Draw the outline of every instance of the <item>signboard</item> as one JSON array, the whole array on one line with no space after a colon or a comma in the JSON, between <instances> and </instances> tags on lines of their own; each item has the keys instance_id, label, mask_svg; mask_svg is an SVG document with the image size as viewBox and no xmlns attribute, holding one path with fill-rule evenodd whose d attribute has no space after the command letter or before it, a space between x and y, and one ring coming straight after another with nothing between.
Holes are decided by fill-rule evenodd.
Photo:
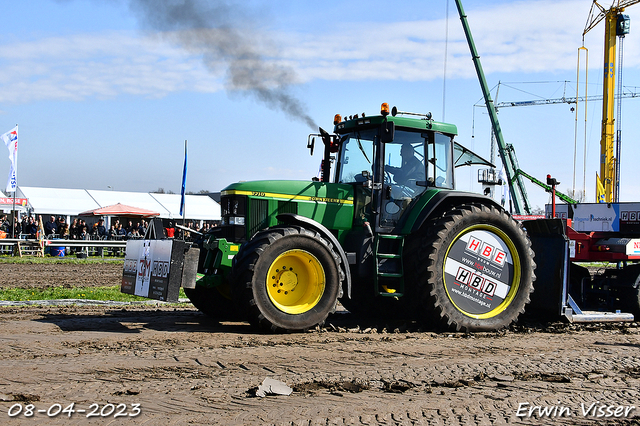
<instances>
[{"instance_id":1,"label":"signboard","mask_svg":"<svg viewBox=\"0 0 640 426\"><path fill-rule=\"evenodd\" d=\"M571 218L570 210L570 206L566 204L556 204L555 213L555 218L566 219ZM546 218L553 218L553 206L550 204L545 204L545 214Z\"/></svg>"},{"instance_id":2,"label":"signboard","mask_svg":"<svg viewBox=\"0 0 640 426\"><path fill-rule=\"evenodd\" d=\"M636 234L640 233L640 203L626 203L620 205L620 231L626 233L632 233Z\"/></svg>"},{"instance_id":3,"label":"signboard","mask_svg":"<svg viewBox=\"0 0 640 426\"><path fill-rule=\"evenodd\" d=\"M181 284L184 259L185 243L181 241L169 240L127 240L126 250L122 281L121 292L162 301L177 302L179 290Z\"/></svg>"},{"instance_id":4,"label":"signboard","mask_svg":"<svg viewBox=\"0 0 640 426\"><path fill-rule=\"evenodd\" d=\"M511 216L514 220L521 221L531 220L544 219L546 218L545 215L519 215L515 214Z\"/></svg>"},{"instance_id":5,"label":"signboard","mask_svg":"<svg viewBox=\"0 0 640 426\"><path fill-rule=\"evenodd\" d=\"M13 201L14 199L10 197L0 197L0 205L13 205ZM28 199L26 198L16 198L15 200L16 206L21 206L25 207L28 203Z\"/></svg>"},{"instance_id":6,"label":"signboard","mask_svg":"<svg viewBox=\"0 0 640 426\"><path fill-rule=\"evenodd\" d=\"M576 205L573 219L573 227L576 231L589 232L614 232L631 233L636 234L640 233L640 203L615 203L607 204L603 203L589 204L584 203Z\"/></svg>"}]
</instances>

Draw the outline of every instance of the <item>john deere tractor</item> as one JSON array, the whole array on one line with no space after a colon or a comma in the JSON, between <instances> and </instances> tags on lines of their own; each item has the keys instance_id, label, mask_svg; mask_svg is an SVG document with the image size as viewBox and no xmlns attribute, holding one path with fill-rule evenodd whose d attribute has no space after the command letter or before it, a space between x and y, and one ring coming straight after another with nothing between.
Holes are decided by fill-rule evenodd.
<instances>
[{"instance_id":1,"label":"john deere tractor","mask_svg":"<svg viewBox=\"0 0 640 426\"><path fill-rule=\"evenodd\" d=\"M123 291L168 300L177 298L176 286L182 285L195 307L215 318L237 317L265 330L304 330L323 323L340 302L352 313L377 317L399 315L443 329L471 331L495 330L513 323L524 310L533 289L535 263L529 240L522 227L491 199L478 194L454 190L454 167L489 163L455 142L456 126L434 121L430 114L422 115L399 112L383 104L380 116L335 117L333 134L323 130L307 139L312 153L318 139L324 147L321 177L305 181L261 181L233 183L224 189L221 196L222 225L207 235L198 247L170 242L172 254L164 255L171 272L153 266L163 250L145 249L144 242L132 242L136 247L128 247ZM165 273L166 288L154 270ZM136 265L146 264L145 276Z\"/></svg>"}]
</instances>

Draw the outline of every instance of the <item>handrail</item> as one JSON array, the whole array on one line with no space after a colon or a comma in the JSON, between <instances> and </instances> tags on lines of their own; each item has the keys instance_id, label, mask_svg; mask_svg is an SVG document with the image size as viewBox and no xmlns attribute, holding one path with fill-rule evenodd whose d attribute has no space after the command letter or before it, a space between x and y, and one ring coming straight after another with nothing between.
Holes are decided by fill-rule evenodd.
<instances>
[{"instance_id":1,"label":"handrail","mask_svg":"<svg viewBox=\"0 0 640 426\"><path fill-rule=\"evenodd\" d=\"M45 246L83 247L119 247L126 248L126 240L73 240L51 239L45 239L41 240L33 239L13 239L7 238L5 239L0 239L0 245L9 245L14 246L18 244L18 243L26 245L37 245L44 241Z\"/></svg>"}]
</instances>

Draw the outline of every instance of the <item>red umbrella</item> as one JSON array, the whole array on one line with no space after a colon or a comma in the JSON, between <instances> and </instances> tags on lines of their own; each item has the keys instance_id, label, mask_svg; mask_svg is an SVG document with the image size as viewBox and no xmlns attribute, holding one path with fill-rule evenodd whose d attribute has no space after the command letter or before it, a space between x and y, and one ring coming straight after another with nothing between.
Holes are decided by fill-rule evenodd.
<instances>
[{"instance_id":1,"label":"red umbrella","mask_svg":"<svg viewBox=\"0 0 640 426\"><path fill-rule=\"evenodd\" d=\"M146 218L160 215L160 213L145 209L124 205L119 203L114 205L98 208L80 213L79 216L114 216L137 217Z\"/></svg>"}]
</instances>

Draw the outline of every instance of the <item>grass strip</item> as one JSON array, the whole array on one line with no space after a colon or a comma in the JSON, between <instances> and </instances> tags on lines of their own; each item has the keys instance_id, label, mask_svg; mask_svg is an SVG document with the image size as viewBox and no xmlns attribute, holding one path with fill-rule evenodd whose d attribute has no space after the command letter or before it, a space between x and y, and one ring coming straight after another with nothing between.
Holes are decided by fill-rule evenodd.
<instances>
[{"instance_id":1,"label":"grass strip","mask_svg":"<svg viewBox=\"0 0 640 426\"><path fill-rule=\"evenodd\" d=\"M149 301L149 299L120 292L120 286L112 286L110 287L84 287L72 288L54 287L41 289L7 288L0 287L0 300L5 301L21 301L44 300L67 299L85 299L90 300L113 301L131 302L142 301ZM187 298L182 288L180 288L179 298Z\"/></svg>"}]
</instances>

